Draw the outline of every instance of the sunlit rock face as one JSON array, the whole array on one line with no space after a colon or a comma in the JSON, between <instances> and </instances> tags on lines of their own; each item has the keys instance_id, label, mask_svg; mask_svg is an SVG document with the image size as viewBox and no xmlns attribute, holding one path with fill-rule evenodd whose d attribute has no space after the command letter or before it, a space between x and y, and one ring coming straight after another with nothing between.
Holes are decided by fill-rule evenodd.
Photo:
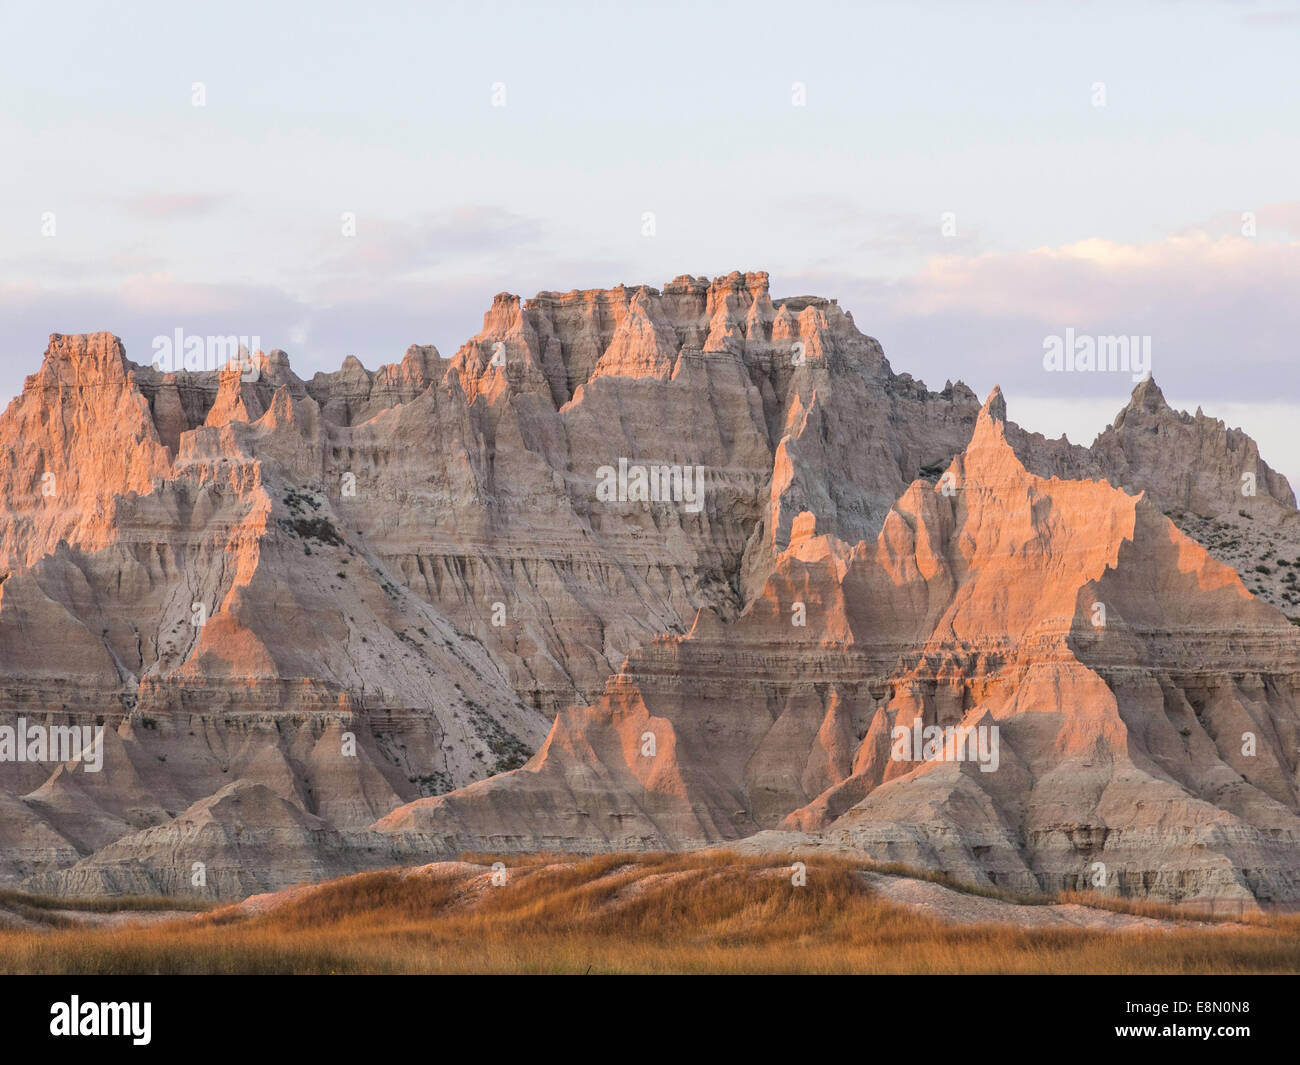
<instances>
[{"instance_id":1,"label":"sunlit rock face","mask_svg":"<svg viewBox=\"0 0 1300 1065\"><path fill-rule=\"evenodd\" d=\"M1144 499L1101 482L1044 479L1028 473L1008 443L992 396L972 439L935 486L917 481L896 502L876 539L852 547L797 520L801 538L780 555L761 595L730 625L703 613L688 636L660 639L633 655L592 707L562 713L540 753L524 769L395 810L376 825L380 831L415 847L610 849L700 846L773 830L801 833L880 858L941 867L969 879L1027 891L1085 887L1102 877L1117 891L1175 899L1293 900L1300 889L1300 805L1296 790L1300 632Z\"/></svg>"},{"instance_id":2,"label":"sunlit rock face","mask_svg":"<svg viewBox=\"0 0 1300 1065\"><path fill-rule=\"evenodd\" d=\"M1024 888L1075 885L1099 862L1130 894L1290 897L1295 800L1295 630L1262 597L1292 612L1282 559L1298 528L1293 494L1241 431L1169 409L1150 380L1091 449L1027 433L1007 420L1000 393L984 407L960 381L936 393L891 366L832 299L771 297L765 273L495 300L480 331L448 361L424 346L373 372L351 357L338 372L300 380L280 350L219 370L165 372L131 362L112 335L53 336L43 364L0 420L0 724L102 725L102 767L4 759L0 731L1 878L53 891L200 890L234 895L417 855L472 849L688 846L786 832ZM892 758L898 733L960 725L997 727L999 765Z\"/></svg>"}]
</instances>

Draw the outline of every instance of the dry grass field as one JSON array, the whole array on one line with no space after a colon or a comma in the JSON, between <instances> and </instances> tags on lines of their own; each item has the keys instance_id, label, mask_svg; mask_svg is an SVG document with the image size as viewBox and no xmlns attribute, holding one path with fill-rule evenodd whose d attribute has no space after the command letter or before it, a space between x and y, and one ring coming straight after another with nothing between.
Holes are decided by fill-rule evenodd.
<instances>
[{"instance_id":1,"label":"dry grass field","mask_svg":"<svg viewBox=\"0 0 1300 1065\"><path fill-rule=\"evenodd\" d=\"M1174 909L1077 896L1060 900L998 898L998 892L958 893L939 876L895 881L896 869L835 858L807 856L807 885L793 885L790 866L772 857L713 853L620 855L576 859L559 856L509 857L504 885L492 884L491 855L456 863L362 874L182 917L176 900L134 901L132 914L111 925L78 925L69 915L74 904L5 894L3 912L46 912L50 920L0 930L0 971L12 973L896 973L1300 973L1300 917L1264 916L1232 922L1190 918ZM945 905L1026 903L1007 912L1051 906L1073 920L1133 922L1121 928L951 922L884 897L878 887L896 883L942 894Z\"/></svg>"}]
</instances>

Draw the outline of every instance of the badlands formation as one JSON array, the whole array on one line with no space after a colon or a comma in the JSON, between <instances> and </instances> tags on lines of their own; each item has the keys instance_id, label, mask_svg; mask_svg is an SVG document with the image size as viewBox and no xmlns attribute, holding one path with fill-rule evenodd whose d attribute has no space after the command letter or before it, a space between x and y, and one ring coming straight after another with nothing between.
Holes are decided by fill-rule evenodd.
<instances>
[{"instance_id":1,"label":"badlands formation","mask_svg":"<svg viewBox=\"0 0 1300 1065\"><path fill-rule=\"evenodd\" d=\"M765 273L495 300L481 332L447 361L425 346L372 373L351 357L338 372L299 379L280 350L242 367L169 373L131 362L113 335L53 336L43 364L0 419L0 725L103 725L101 763L0 760L0 882L49 893L193 892L235 897L355 870L481 851L827 847L942 869L969 881L1031 892L1079 887L1160 900L1300 901L1300 628L1300 520L1291 489L1244 434L1206 416L1175 413L1150 379L1090 448L1020 430L996 389L984 405L960 382L935 393L891 365L832 299L770 297ZM699 506L674 493L694 468L706 471ZM671 476L641 498L637 473L666 467Z\"/></svg>"}]
</instances>

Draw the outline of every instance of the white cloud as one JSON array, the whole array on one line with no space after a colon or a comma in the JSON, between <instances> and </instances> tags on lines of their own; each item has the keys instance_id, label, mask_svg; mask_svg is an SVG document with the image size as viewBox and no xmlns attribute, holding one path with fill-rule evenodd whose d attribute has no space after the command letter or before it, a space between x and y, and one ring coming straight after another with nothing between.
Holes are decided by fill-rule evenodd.
<instances>
[{"instance_id":1,"label":"white cloud","mask_svg":"<svg viewBox=\"0 0 1300 1065\"><path fill-rule=\"evenodd\" d=\"M962 377L979 391L999 382L1009 393L1075 402L1087 397L1105 397L1132 386L1126 375L1047 373L1043 368L1044 339L1072 328L1077 334L1151 336L1153 374L1166 393L1247 403L1300 395L1300 359L1296 358L1300 324L1300 241L1211 235L1201 228L1142 244L1097 239L1027 251L935 256L919 271L897 281L842 277L823 271L779 278L781 287L838 296L863 331L880 339L893 365L931 381Z\"/></svg>"}]
</instances>

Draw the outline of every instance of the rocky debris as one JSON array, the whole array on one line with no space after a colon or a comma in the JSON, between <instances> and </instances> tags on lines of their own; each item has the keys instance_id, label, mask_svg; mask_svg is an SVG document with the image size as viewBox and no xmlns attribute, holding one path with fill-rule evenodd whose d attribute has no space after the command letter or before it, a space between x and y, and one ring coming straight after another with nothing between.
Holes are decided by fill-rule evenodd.
<instances>
[{"instance_id":1,"label":"rocky debris","mask_svg":"<svg viewBox=\"0 0 1300 1065\"><path fill-rule=\"evenodd\" d=\"M1226 513L1217 518L1177 510L1165 512L1179 529L1202 544L1218 559L1233 567L1253 594L1277 607L1295 624L1300 625L1300 517L1295 510L1271 517L1257 508L1254 513L1243 508L1234 514Z\"/></svg>"}]
</instances>

